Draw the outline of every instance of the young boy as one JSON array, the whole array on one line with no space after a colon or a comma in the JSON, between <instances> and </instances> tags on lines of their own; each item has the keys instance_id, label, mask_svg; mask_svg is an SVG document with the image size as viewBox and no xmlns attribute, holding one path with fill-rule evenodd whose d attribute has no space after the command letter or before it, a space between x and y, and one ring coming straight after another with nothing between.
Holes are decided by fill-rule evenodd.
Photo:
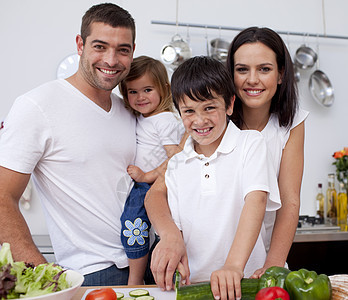
<instances>
[{"instance_id":1,"label":"young boy","mask_svg":"<svg viewBox=\"0 0 348 300\"><path fill-rule=\"evenodd\" d=\"M174 103L180 113L185 129L191 135L187 140L183 151L172 157L168 164L165 178L168 191L168 201L174 221L182 232L187 250L191 275L190 282L210 281L213 294L216 299L241 298L240 281L243 277L251 276L254 270L263 266L266 256L265 248L260 235L264 230L262 223L265 210L277 210L280 206L279 192L275 175L267 170L267 148L261 133L256 131L239 129L227 118L233 113L234 94L233 81L224 66L218 61L208 57L194 57L180 65L172 76L172 92Z\"/></svg>"}]
</instances>

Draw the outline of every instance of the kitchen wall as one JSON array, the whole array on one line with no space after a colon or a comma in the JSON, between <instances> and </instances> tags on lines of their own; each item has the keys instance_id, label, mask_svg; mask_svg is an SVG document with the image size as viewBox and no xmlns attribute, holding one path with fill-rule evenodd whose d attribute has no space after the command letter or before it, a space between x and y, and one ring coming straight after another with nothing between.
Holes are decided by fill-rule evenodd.
<instances>
[{"instance_id":1,"label":"kitchen wall","mask_svg":"<svg viewBox=\"0 0 348 300\"><path fill-rule=\"evenodd\" d=\"M13 0L0 2L0 54L1 60L0 85L1 89L0 104L0 121L4 119L16 97L42 83L56 78L57 67L62 59L75 52L75 36L79 31L81 16L92 5L101 1L77 0L73 1L67 0L54 1L50 0ZM320 68L328 75L335 89L335 104L330 108L322 107L312 99L307 87L310 72L303 72L299 87L302 108L311 111L306 123L305 164L301 200L301 214L315 214L315 205L316 185L321 181L325 190L327 186L327 173L334 171L332 153L348 145L348 98L345 92L348 66L348 40L313 38L302 36L282 35L292 54L304 42L315 49L319 43ZM284 31L327 34L348 36L348 19L346 15L348 4L346 0L328 0L324 2L325 18L323 18L322 1L318 0L266 0L262 1L254 0L235 1L231 0L180 0L178 20L183 22L222 26L232 26L244 28L253 25L270 27L275 30ZM151 24L151 20L176 22L176 0L146 0L113 1L129 10L135 19L137 26L136 51L134 56L147 55L159 58L160 49L177 32L185 38L189 38L193 55L206 54L206 34L209 40L220 36L230 42L237 32L222 30L164 26ZM34 190L30 209L23 212L34 234L42 234L46 233L39 201Z\"/></svg>"}]
</instances>

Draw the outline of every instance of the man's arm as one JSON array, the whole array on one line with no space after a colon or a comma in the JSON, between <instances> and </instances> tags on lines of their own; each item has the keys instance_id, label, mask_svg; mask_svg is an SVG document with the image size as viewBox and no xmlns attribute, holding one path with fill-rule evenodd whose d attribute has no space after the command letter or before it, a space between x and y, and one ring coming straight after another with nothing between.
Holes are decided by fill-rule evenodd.
<instances>
[{"instance_id":1,"label":"man's arm","mask_svg":"<svg viewBox=\"0 0 348 300\"><path fill-rule=\"evenodd\" d=\"M0 166L0 243L8 242L11 246L11 251L15 261L20 261L31 262L36 265L47 262L41 254L33 242L30 231L23 216L20 211L19 206L19 200L25 189L30 178L30 174L24 174L13 171Z\"/></svg>"}]
</instances>

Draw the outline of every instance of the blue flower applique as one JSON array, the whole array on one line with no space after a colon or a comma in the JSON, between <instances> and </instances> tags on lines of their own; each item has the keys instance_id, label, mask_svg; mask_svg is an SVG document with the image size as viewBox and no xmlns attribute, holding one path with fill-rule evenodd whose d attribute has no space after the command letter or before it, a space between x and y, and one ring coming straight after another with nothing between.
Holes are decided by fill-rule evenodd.
<instances>
[{"instance_id":1,"label":"blue flower applique","mask_svg":"<svg viewBox=\"0 0 348 300\"><path fill-rule=\"evenodd\" d=\"M143 222L141 218L137 218L134 222L134 224L129 220L125 220L125 226L129 229L127 230L123 230L123 235L128 238L127 243L129 246L133 246L136 241L139 245L143 245L145 244L145 240L144 238L149 236L148 230L148 226L146 222Z\"/></svg>"}]
</instances>

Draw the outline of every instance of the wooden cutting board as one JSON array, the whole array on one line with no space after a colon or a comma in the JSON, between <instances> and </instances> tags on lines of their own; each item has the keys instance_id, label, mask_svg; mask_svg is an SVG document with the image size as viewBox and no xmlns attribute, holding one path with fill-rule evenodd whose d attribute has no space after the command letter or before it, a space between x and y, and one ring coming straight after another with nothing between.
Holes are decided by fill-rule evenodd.
<instances>
[{"instance_id":1,"label":"wooden cutting board","mask_svg":"<svg viewBox=\"0 0 348 300\"><path fill-rule=\"evenodd\" d=\"M149 291L149 294L155 298L155 300L175 300L175 291L162 291L160 288L156 287L140 287ZM118 292L124 293L124 297L129 296L129 292L137 288L122 287L118 287L116 288L112 288L117 292ZM80 300L84 300L87 294L97 288L88 288Z\"/></svg>"}]
</instances>

